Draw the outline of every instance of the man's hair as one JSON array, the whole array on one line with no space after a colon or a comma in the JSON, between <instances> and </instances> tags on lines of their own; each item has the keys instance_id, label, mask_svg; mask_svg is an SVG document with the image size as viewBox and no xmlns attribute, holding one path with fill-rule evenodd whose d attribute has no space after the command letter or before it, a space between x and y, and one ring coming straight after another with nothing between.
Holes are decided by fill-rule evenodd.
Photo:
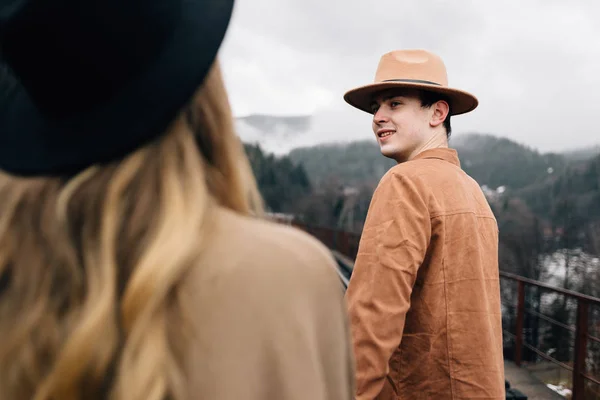
<instances>
[{"instance_id":1,"label":"man's hair","mask_svg":"<svg viewBox=\"0 0 600 400\"><path fill-rule=\"evenodd\" d=\"M419 93L419 97L423 108L429 108L434 104L439 101L445 101L449 104L449 108L451 103L447 97L441 94L430 91L420 90ZM449 139L451 135L451 124L450 120L451 114L451 108L450 108L447 116L443 124L445 128L447 137Z\"/></svg>"}]
</instances>

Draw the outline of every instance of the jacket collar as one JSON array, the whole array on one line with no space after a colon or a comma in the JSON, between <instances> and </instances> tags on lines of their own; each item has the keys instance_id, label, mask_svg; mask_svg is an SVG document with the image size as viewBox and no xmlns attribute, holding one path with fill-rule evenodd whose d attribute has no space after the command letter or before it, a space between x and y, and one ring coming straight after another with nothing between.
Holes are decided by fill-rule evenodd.
<instances>
[{"instance_id":1,"label":"jacket collar","mask_svg":"<svg viewBox=\"0 0 600 400\"><path fill-rule=\"evenodd\" d=\"M461 166L456 149L446 148L435 148L426 150L420 153L413 158L414 160L421 159L440 159L451 163L459 167Z\"/></svg>"}]
</instances>

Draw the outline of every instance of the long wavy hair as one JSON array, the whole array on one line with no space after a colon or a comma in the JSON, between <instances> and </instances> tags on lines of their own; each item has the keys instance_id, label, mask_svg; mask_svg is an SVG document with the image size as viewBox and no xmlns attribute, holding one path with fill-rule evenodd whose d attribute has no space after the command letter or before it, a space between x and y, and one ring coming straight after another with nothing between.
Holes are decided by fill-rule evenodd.
<instances>
[{"instance_id":1,"label":"long wavy hair","mask_svg":"<svg viewBox=\"0 0 600 400\"><path fill-rule=\"evenodd\" d=\"M186 298L180 287L186 273L196 264L209 235L214 207L222 206L243 214L261 214L262 204L243 146L234 132L232 115L218 64L217 62L190 103L177 117L163 136L120 160L107 165L93 166L72 177L46 177L26 178L0 174L0 400L37 399L183 400L189 396L186 392L185 349L193 335Z\"/></svg>"}]
</instances>

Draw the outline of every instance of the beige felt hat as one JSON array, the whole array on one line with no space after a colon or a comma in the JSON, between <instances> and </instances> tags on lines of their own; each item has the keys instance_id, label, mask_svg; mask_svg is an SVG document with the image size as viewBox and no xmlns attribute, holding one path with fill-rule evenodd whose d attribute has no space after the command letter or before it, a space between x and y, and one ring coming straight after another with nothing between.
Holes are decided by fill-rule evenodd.
<instances>
[{"instance_id":1,"label":"beige felt hat","mask_svg":"<svg viewBox=\"0 0 600 400\"><path fill-rule=\"evenodd\" d=\"M452 115L464 114L473 110L477 107L478 101L475 96L465 91L448 87L448 80L445 65L440 57L430 52L416 49L418 50L399 50L386 53L381 58L376 73L374 83L362 86L348 91L344 96L345 101L351 105L366 112L371 113L371 105L374 94L390 88L406 88L421 89L442 94L449 99Z\"/></svg>"}]
</instances>

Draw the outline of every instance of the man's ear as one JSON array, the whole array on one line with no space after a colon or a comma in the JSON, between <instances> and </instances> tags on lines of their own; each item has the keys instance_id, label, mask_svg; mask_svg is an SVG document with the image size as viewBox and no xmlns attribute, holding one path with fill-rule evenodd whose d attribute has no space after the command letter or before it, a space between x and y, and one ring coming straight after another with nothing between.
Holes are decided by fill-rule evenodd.
<instances>
[{"instance_id":1,"label":"man's ear","mask_svg":"<svg viewBox=\"0 0 600 400\"><path fill-rule=\"evenodd\" d=\"M441 100L433 104L431 108L433 111L432 115L430 119L430 124L432 127L436 127L444 122L449 113L449 105L445 100Z\"/></svg>"}]
</instances>

